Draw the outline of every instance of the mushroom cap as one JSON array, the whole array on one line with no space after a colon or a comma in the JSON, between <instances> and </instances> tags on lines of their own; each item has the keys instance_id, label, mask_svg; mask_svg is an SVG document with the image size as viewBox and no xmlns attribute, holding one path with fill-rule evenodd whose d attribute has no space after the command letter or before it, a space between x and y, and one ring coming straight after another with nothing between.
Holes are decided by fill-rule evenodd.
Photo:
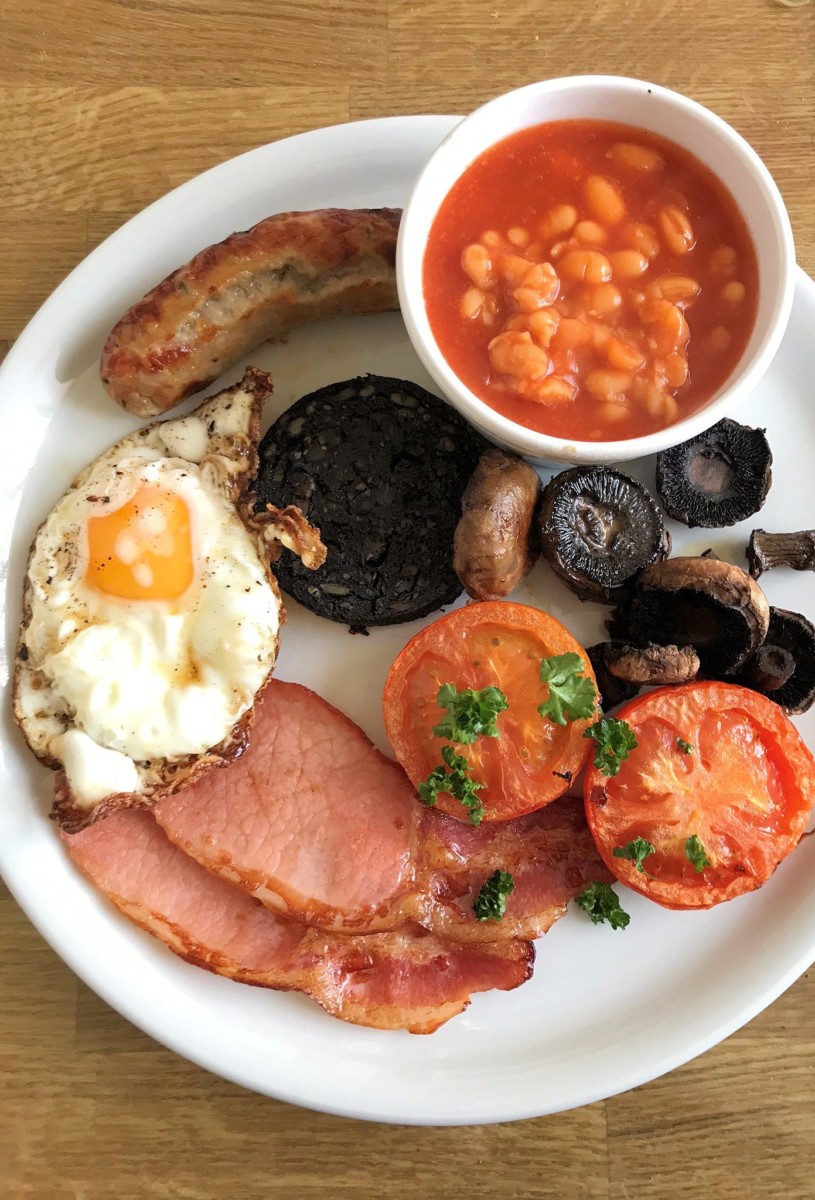
<instances>
[{"instance_id":1,"label":"mushroom cap","mask_svg":"<svg viewBox=\"0 0 815 1200\"><path fill-rule=\"evenodd\" d=\"M692 681L698 675L700 663L697 653L692 646L660 645L652 643L644 647L638 647L611 642L607 646L604 657L607 669L616 679L639 686L659 686L676 685Z\"/></svg>"},{"instance_id":2,"label":"mushroom cap","mask_svg":"<svg viewBox=\"0 0 815 1200\"><path fill-rule=\"evenodd\" d=\"M693 646L699 657L701 674L715 678L736 673L764 640L769 625L770 611L767 600L758 584L741 568L712 557L678 557L649 566L640 576L630 602L615 615L614 636L624 636L640 647L652 642L661 645Z\"/></svg>"},{"instance_id":3,"label":"mushroom cap","mask_svg":"<svg viewBox=\"0 0 815 1200\"><path fill-rule=\"evenodd\" d=\"M656 465L656 488L668 516L690 527L720 528L733 525L759 511L765 500L772 481L772 454L764 430L746 426L726 417L701 434L659 453Z\"/></svg>"},{"instance_id":4,"label":"mushroom cap","mask_svg":"<svg viewBox=\"0 0 815 1200\"><path fill-rule=\"evenodd\" d=\"M790 715L800 714L808 710L815 701L815 626L801 614L771 606L768 632L762 649L776 648L791 655L794 662L794 668L788 679L779 686L766 690L756 685L755 676L749 673L750 663L746 664L745 678L737 680L763 693L780 705Z\"/></svg>"},{"instance_id":5,"label":"mushroom cap","mask_svg":"<svg viewBox=\"0 0 815 1200\"><path fill-rule=\"evenodd\" d=\"M571 468L554 476L544 488L540 509L541 552L558 575L581 600L596 600L612 603L625 595L641 571L652 563L665 558L670 549L670 538L655 500L642 484L623 473L607 467L592 466Z\"/></svg>"},{"instance_id":6,"label":"mushroom cap","mask_svg":"<svg viewBox=\"0 0 815 1200\"><path fill-rule=\"evenodd\" d=\"M639 685L624 681L612 675L608 669L605 657L606 653L610 647L620 643L601 642L588 647L586 652L594 672L602 710L607 711L633 698L639 690Z\"/></svg>"}]
</instances>

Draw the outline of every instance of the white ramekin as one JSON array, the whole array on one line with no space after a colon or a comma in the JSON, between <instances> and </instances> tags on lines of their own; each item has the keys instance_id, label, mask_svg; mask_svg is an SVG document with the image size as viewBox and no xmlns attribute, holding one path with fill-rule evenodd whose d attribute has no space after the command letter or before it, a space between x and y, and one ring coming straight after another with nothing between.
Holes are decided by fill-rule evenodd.
<instances>
[{"instance_id":1,"label":"white ramekin","mask_svg":"<svg viewBox=\"0 0 815 1200\"><path fill-rule=\"evenodd\" d=\"M490 440L537 463L617 463L657 452L699 433L735 409L759 382L779 347L791 310L794 287L795 252L789 218L777 187L765 165L748 143L722 119L693 100L660 86L624 77L591 75L557 78L525 86L486 103L457 125L436 150L421 173L403 213L397 249L397 276L400 305L412 344L446 399ZM445 360L431 331L423 299L422 270L427 235L443 198L470 163L487 148L513 132L542 122L570 118L599 118L650 130L683 146L714 171L733 196L748 225L758 260L759 293L756 323L744 354L725 383L701 410L662 430L636 438L604 442L573 441L533 431L499 414L464 385Z\"/></svg>"}]
</instances>

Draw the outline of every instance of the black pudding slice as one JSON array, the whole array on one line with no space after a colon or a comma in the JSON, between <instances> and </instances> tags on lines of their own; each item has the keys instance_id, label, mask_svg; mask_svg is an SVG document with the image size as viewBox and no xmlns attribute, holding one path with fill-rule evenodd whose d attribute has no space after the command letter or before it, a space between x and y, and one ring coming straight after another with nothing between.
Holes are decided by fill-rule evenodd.
<instances>
[{"instance_id":1,"label":"black pudding slice","mask_svg":"<svg viewBox=\"0 0 815 1200\"><path fill-rule=\"evenodd\" d=\"M421 617L455 600L463 589L452 568L453 534L460 515L462 493L486 444L447 404L414 383L372 375L330 385L300 399L273 424L261 442L257 506L295 504L320 531L328 552L325 564L315 572L304 567L296 556L285 549L275 568L282 589L316 614L355 628L399 623Z\"/></svg>"}]
</instances>

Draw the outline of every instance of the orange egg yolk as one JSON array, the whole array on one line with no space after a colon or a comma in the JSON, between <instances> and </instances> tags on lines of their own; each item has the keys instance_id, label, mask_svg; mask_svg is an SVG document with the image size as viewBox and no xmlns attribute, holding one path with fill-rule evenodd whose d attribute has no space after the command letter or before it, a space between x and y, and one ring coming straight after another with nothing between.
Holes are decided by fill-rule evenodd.
<instances>
[{"instance_id":1,"label":"orange egg yolk","mask_svg":"<svg viewBox=\"0 0 815 1200\"><path fill-rule=\"evenodd\" d=\"M102 516L91 517L87 523L88 546L88 564L85 581L97 591L126 600L171 600L180 597L193 582L194 568L190 512L185 502L178 494L153 486L143 484L126 504Z\"/></svg>"}]
</instances>

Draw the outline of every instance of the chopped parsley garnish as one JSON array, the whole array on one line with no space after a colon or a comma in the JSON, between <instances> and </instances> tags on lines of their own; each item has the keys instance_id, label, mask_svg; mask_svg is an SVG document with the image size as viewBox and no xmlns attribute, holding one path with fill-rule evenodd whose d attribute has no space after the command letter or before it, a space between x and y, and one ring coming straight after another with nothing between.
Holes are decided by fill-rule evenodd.
<instances>
[{"instance_id":1,"label":"chopped parsley garnish","mask_svg":"<svg viewBox=\"0 0 815 1200\"><path fill-rule=\"evenodd\" d=\"M584 675L585 662L577 653L566 653L541 660L539 669L540 679L549 686L549 698L537 708L540 715L559 725L564 725L569 721L591 717L596 710L597 693L593 681Z\"/></svg>"},{"instance_id":2,"label":"chopped parsley garnish","mask_svg":"<svg viewBox=\"0 0 815 1200\"><path fill-rule=\"evenodd\" d=\"M441 757L449 772L441 765L435 768L424 782L420 783L417 788L420 799L426 806L434 806L439 792L448 793L468 810L470 821L475 825L480 824L485 813L476 792L484 788L485 784L471 778L468 772L468 764L466 759L455 751L454 746L444 746L441 750Z\"/></svg>"},{"instance_id":3,"label":"chopped parsley garnish","mask_svg":"<svg viewBox=\"0 0 815 1200\"><path fill-rule=\"evenodd\" d=\"M624 720L603 717L584 731L584 738L593 738L596 743L594 766L606 776L615 776L619 772L621 763L638 744L633 730Z\"/></svg>"},{"instance_id":4,"label":"chopped parsley garnish","mask_svg":"<svg viewBox=\"0 0 815 1200\"><path fill-rule=\"evenodd\" d=\"M676 742L677 748L687 755L693 754L693 745L680 737L677 737Z\"/></svg>"},{"instance_id":5,"label":"chopped parsley garnish","mask_svg":"<svg viewBox=\"0 0 815 1200\"><path fill-rule=\"evenodd\" d=\"M489 919L500 920L505 913L507 899L514 889L514 881L512 876L508 871L496 870L486 881L482 886L473 904L473 911L478 920L483 921Z\"/></svg>"},{"instance_id":6,"label":"chopped parsley garnish","mask_svg":"<svg viewBox=\"0 0 815 1200\"><path fill-rule=\"evenodd\" d=\"M496 722L497 716L509 707L506 695L497 687L489 686L479 690L467 689L459 692L453 683L445 683L439 687L436 700L439 707L447 710L447 714L439 724L433 727L433 734L461 744L472 744L479 736L501 737Z\"/></svg>"},{"instance_id":7,"label":"chopped parsley garnish","mask_svg":"<svg viewBox=\"0 0 815 1200\"><path fill-rule=\"evenodd\" d=\"M622 846L614 848L613 857L631 860L639 872L645 873L643 863L646 858L655 852L655 846L646 839L638 837Z\"/></svg>"},{"instance_id":8,"label":"chopped parsley garnish","mask_svg":"<svg viewBox=\"0 0 815 1200\"><path fill-rule=\"evenodd\" d=\"M711 864L704 847L701 841L697 835L693 835L685 841L684 851L686 857L694 867L697 872L701 872Z\"/></svg>"},{"instance_id":9,"label":"chopped parsley garnish","mask_svg":"<svg viewBox=\"0 0 815 1200\"><path fill-rule=\"evenodd\" d=\"M607 921L613 929L623 929L627 927L630 921L630 916L622 909L617 896L610 885L604 882L591 884L575 898L577 905L588 914L593 923L601 923Z\"/></svg>"}]
</instances>

